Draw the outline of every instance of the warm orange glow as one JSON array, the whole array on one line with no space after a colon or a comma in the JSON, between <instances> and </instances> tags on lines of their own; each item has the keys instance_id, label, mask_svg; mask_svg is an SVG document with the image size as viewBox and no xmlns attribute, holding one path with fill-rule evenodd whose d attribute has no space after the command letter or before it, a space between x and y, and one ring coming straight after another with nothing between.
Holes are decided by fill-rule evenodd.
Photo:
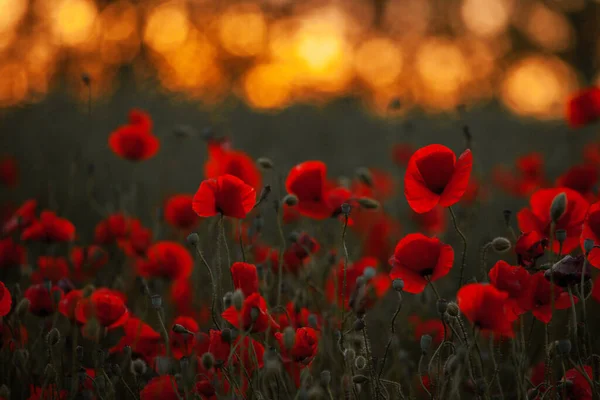
<instances>
[{"instance_id":1,"label":"warm orange glow","mask_svg":"<svg viewBox=\"0 0 600 400\"><path fill-rule=\"evenodd\" d=\"M60 0L56 5L51 8L52 12L52 30L57 40L61 43L68 46L77 46L85 43L93 32L94 24L97 14L97 10L95 4L90 0Z\"/></svg>"},{"instance_id":2,"label":"warm orange glow","mask_svg":"<svg viewBox=\"0 0 600 400\"><path fill-rule=\"evenodd\" d=\"M150 11L147 20L144 33L144 40L146 44L159 53L164 53L168 51L176 49L184 43L190 29L190 24L184 4L180 2L169 2L161 4Z\"/></svg>"},{"instance_id":3,"label":"warm orange glow","mask_svg":"<svg viewBox=\"0 0 600 400\"><path fill-rule=\"evenodd\" d=\"M524 29L531 40L540 46L548 50L560 52L569 49L573 43L574 33L573 28L566 17L562 14L552 10L540 3L536 3L532 7L527 17Z\"/></svg>"},{"instance_id":4,"label":"warm orange glow","mask_svg":"<svg viewBox=\"0 0 600 400\"><path fill-rule=\"evenodd\" d=\"M242 57L255 56L261 53L264 49L266 44L267 28L265 18L262 12L258 6L253 4L246 4L242 6L234 6L229 8L221 15L218 23L219 37L222 45L225 50L233 55Z\"/></svg>"},{"instance_id":5,"label":"warm orange glow","mask_svg":"<svg viewBox=\"0 0 600 400\"><path fill-rule=\"evenodd\" d=\"M102 38L100 53L102 58L106 63L113 64L118 64L132 61L134 57L138 54L140 46L140 42L137 23L138 13L134 5L126 1L111 4L103 10L100 16L100 23Z\"/></svg>"},{"instance_id":6,"label":"warm orange glow","mask_svg":"<svg viewBox=\"0 0 600 400\"><path fill-rule=\"evenodd\" d=\"M478 35L487 37L497 35L505 31L508 25L512 8L512 4L510 0L464 0L461 9L462 18L464 23L469 30Z\"/></svg>"},{"instance_id":7,"label":"warm orange glow","mask_svg":"<svg viewBox=\"0 0 600 400\"><path fill-rule=\"evenodd\" d=\"M264 64L253 67L246 75L243 83L244 93L249 103L254 107L262 109L269 109L280 108L287 104L291 97L290 73L284 66L276 64Z\"/></svg>"},{"instance_id":8,"label":"warm orange glow","mask_svg":"<svg viewBox=\"0 0 600 400\"><path fill-rule=\"evenodd\" d=\"M4 35L15 28L21 20L25 14L27 10L28 6L28 0L0 0L0 10L2 10L0 13L0 33Z\"/></svg>"},{"instance_id":9,"label":"warm orange glow","mask_svg":"<svg viewBox=\"0 0 600 400\"><path fill-rule=\"evenodd\" d=\"M511 110L519 114L541 118L549 118L562 117L566 98L576 87L577 83L574 71L567 64L556 58L537 56L530 56L519 61L511 66L505 75L501 90L502 100Z\"/></svg>"},{"instance_id":10,"label":"warm orange glow","mask_svg":"<svg viewBox=\"0 0 600 400\"><path fill-rule=\"evenodd\" d=\"M28 78L25 70L21 64L14 62L15 63L0 64L0 77L4 77L0 81L0 106L5 107L13 105L25 100L28 92Z\"/></svg>"},{"instance_id":11,"label":"warm orange glow","mask_svg":"<svg viewBox=\"0 0 600 400\"><path fill-rule=\"evenodd\" d=\"M386 5L384 17L384 25L388 31L395 35L403 36L420 36L424 34L429 26L432 12L432 7L429 0L389 0Z\"/></svg>"},{"instance_id":12,"label":"warm orange glow","mask_svg":"<svg viewBox=\"0 0 600 400\"><path fill-rule=\"evenodd\" d=\"M386 86L392 84L398 77L402 69L402 55L397 45L389 39L385 38L376 38L363 42L356 51L354 61L355 69L358 76L370 85L377 87Z\"/></svg>"}]
</instances>

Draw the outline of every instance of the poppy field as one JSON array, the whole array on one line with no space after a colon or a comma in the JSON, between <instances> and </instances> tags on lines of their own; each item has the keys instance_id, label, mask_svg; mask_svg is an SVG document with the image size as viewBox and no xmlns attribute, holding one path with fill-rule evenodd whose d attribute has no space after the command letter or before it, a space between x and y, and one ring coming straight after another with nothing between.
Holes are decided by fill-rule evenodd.
<instances>
[{"instance_id":1,"label":"poppy field","mask_svg":"<svg viewBox=\"0 0 600 400\"><path fill-rule=\"evenodd\" d=\"M27 197L3 211L0 245L0 302L1 330L0 399L465 399L598 399L600 395L600 363L597 315L600 285L595 283L600 261L600 206L597 191L600 168L600 146L588 142L577 164L565 165L558 178L547 175L542 152L519 154L509 164L496 166L484 176L479 170L469 126L465 124L461 149L433 143L418 147L403 141L388 149L395 168L390 171L356 164L353 177L333 177L324 160L307 160L291 166L278 165L270 157L253 157L227 136L208 129L198 138L205 153L195 192L166 194L152 222L135 213L138 204L121 191L121 208L109 210L95 190L92 169L78 187L97 216L93 226L77 225L69 217L76 211L53 203L47 196ZM150 113L133 107L119 125L106 134L106 155L126 168L141 170L164 149ZM566 105L566 121L572 130L593 124L600 115L599 89L591 88L573 94ZM0 162L0 183L7 192L20 185L19 164L8 154ZM496 192L518 199L520 209L495 209L496 216L477 215ZM474 237L470 226L490 218L504 221L488 240Z\"/></svg>"}]
</instances>

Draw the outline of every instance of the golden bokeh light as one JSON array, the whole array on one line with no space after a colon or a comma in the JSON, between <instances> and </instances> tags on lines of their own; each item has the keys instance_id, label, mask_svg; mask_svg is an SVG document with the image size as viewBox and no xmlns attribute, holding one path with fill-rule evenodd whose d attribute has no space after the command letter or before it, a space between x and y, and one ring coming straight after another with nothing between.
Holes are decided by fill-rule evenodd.
<instances>
[{"instance_id":1,"label":"golden bokeh light","mask_svg":"<svg viewBox=\"0 0 600 400\"><path fill-rule=\"evenodd\" d=\"M509 23L512 10L512 0L463 0L461 8L461 14L464 24L469 30L477 35L484 37L495 36L505 31Z\"/></svg>"},{"instance_id":2,"label":"golden bokeh light","mask_svg":"<svg viewBox=\"0 0 600 400\"><path fill-rule=\"evenodd\" d=\"M169 2L163 3L150 10L146 23L144 33L144 42L152 49L160 53L164 53L176 49L185 43L190 27L190 23L184 2Z\"/></svg>"},{"instance_id":3,"label":"golden bokeh light","mask_svg":"<svg viewBox=\"0 0 600 400\"><path fill-rule=\"evenodd\" d=\"M126 1L122 1L107 6L102 12L100 16L100 23L101 39L100 52L102 60L109 64L120 64L126 62L131 62L139 52L140 46L140 39L138 33L138 11L134 5Z\"/></svg>"},{"instance_id":4,"label":"golden bokeh light","mask_svg":"<svg viewBox=\"0 0 600 400\"><path fill-rule=\"evenodd\" d=\"M15 29L26 13L28 6L28 0L0 0L0 21L0 35L7 35L11 30Z\"/></svg>"},{"instance_id":5,"label":"golden bokeh light","mask_svg":"<svg viewBox=\"0 0 600 400\"><path fill-rule=\"evenodd\" d=\"M558 118L562 116L566 99L570 93L577 88L577 82L576 75L572 68L557 58L538 55L523 58L515 63L507 70L501 86L501 99L507 107L517 114L539 118Z\"/></svg>"},{"instance_id":6,"label":"golden bokeh light","mask_svg":"<svg viewBox=\"0 0 600 400\"><path fill-rule=\"evenodd\" d=\"M94 24L97 14L97 10L95 4L90 0L60 0L51 8L52 12L52 30L57 41L67 46L76 46L84 44L93 32Z\"/></svg>"},{"instance_id":7,"label":"golden bokeh light","mask_svg":"<svg viewBox=\"0 0 600 400\"><path fill-rule=\"evenodd\" d=\"M291 97L291 79L294 75L284 65L276 64L259 64L251 69L244 78L243 83L244 94L250 105L259 109L272 109L281 108L287 104Z\"/></svg>"},{"instance_id":8,"label":"golden bokeh light","mask_svg":"<svg viewBox=\"0 0 600 400\"><path fill-rule=\"evenodd\" d=\"M257 5L248 3L243 5L236 5L229 8L219 17L218 26L218 31L220 42L224 49L229 53L235 56L244 57L249 57L259 55L265 48L267 36L267 26L265 18L261 10Z\"/></svg>"},{"instance_id":9,"label":"golden bokeh light","mask_svg":"<svg viewBox=\"0 0 600 400\"><path fill-rule=\"evenodd\" d=\"M550 9L542 3L535 3L530 9L524 24L524 30L531 41L545 49L556 52L561 52L569 49L573 43L575 34L573 28L566 17L562 14Z\"/></svg>"},{"instance_id":10,"label":"golden bokeh light","mask_svg":"<svg viewBox=\"0 0 600 400\"><path fill-rule=\"evenodd\" d=\"M355 53L354 60L354 67L359 78L374 87L379 87L391 85L399 76L402 70L402 54L399 48L394 42L387 38L374 38L366 41L360 44Z\"/></svg>"},{"instance_id":11,"label":"golden bokeh light","mask_svg":"<svg viewBox=\"0 0 600 400\"><path fill-rule=\"evenodd\" d=\"M25 100L28 92L28 77L25 69L22 64L15 62L10 62L6 64L0 64L0 76L3 77L0 81L0 106L5 107L17 104L20 102Z\"/></svg>"}]
</instances>

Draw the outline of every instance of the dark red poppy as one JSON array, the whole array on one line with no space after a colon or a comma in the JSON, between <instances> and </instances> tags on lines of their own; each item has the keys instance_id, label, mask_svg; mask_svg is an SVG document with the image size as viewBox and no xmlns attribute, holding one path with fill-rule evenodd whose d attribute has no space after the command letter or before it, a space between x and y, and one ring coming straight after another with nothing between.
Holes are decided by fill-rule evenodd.
<instances>
[{"instance_id":1,"label":"dark red poppy","mask_svg":"<svg viewBox=\"0 0 600 400\"><path fill-rule=\"evenodd\" d=\"M421 231L428 235L435 235L440 234L446 231L447 223L447 214L443 207L437 206L427 212L423 213L417 213L413 211L411 216Z\"/></svg>"},{"instance_id":2,"label":"dark red poppy","mask_svg":"<svg viewBox=\"0 0 600 400\"><path fill-rule=\"evenodd\" d=\"M578 192L589 201L593 201L596 196L594 192L598 182L599 174L598 167L594 165L586 164L571 166L568 170L557 179L555 186L560 187L566 187L574 190Z\"/></svg>"},{"instance_id":3,"label":"dark red poppy","mask_svg":"<svg viewBox=\"0 0 600 400\"><path fill-rule=\"evenodd\" d=\"M18 267L26 263L27 256L25 247L15 242L12 237L8 237L4 239L0 239L0 269L11 268Z\"/></svg>"},{"instance_id":4,"label":"dark red poppy","mask_svg":"<svg viewBox=\"0 0 600 400\"><path fill-rule=\"evenodd\" d=\"M39 220L33 222L29 227L25 228L21 236L22 241L34 241L57 242L67 242L75 240L75 227L69 220L56 216L55 212L47 211L43 211L40 216Z\"/></svg>"},{"instance_id":5,"label":"dark red poppy","mask_svg":"<svg viewBox=\"0 0 600 400\"><path fill-rule=\"evenodd\" d=\"M580 238L580 243L583 250L585 253L584 244L585 239L592 239L595 244L600 244L600 202L596 202L590 206L583 222L582 232ZM591 265L597 268L600 268L600 249L594 247L589 254L587 259Z\"/></svg>"},{"instance_id":6,"label":"dark red poppy","mask_svg":"<svg viewBox=\"0 0 600 400\"><path fill-rule=\"evenodd\" d=\"M589 87L573 94L567 102L566 109L566 119L569 125L573 128L580 128L593 122L600 118L600 88L596 87Z\"/></svg>"},{"instance_id":7,"label":"dark red poppy","mask_svg":"<svg viewBox=\"0 0 600 400\"><path fill-rule=\"evenodd\" d=\"M501 167L496 167L493 172L493 181L502 189L512 195L524 197L528 196L536 190L545 185L543 154L534 152L517 158L516 163L516 172L509 171Z\"/></svg>"},{"instance_id":8,"label":"dark red poppy","mask_svg":"<svg viewBox=\"0 0 600 400\"><path fill-rule=\"evenodd\" d=\"M194 211L201 217L210 217L218 214L235 218L243 219L252 209L256 202L256 193L253 187L248 185L238 178L231 175L223 175L216 178L208 179L203 181L194 196L192 206Z\"/></svg>"},{"instance_id":9,"label":"dark red poppy","mask_svg":"<svg viewBox=\"0 0 600 400\"><path fill-rule=\"evenodd\" d=\"M241 289L245 297L248 297L252 294L258 292L259 283L257 270L255 265L243 262L235 262L230 268L235 289Z\"/></svg>"},{"instance_id":10,"label":"dark red poppy","mask_svg":"<svg viewBox=\"0 0 600 400\"><path fill-rule=\"evenodd\" d=\"M524 309L532 311L532 315L544 323L550 322L552 315L552 295L551 297L552 289L551 283L544 277L544 272L541 271L531 275L530 280L529 289L523 293L519 301L519 306ZM563 291L559 286L554 285L554 306L557 311L571 307L571 301L568 293ZM578 298L574 296L574 302L578 303Z\"/></svg>"},{"instance_id":11,"label":"dark red poppy","mask_svg":"<svg viewBox=\"0 0 600 400\"><path fill-rule=\"evenodd\" d=\"M295 335L295 339L293 347L290 350L285 347L282 333L278 332L275 333L275 337L279 344L284 362L287 360L306 365L310 364L317 353L319 338L319 334L315 329L308 327L297 328Z\"/></svg>"},{"instance_id":12,"label":"dark red poppy","mask_svg":"<svg viewBox=\"0 0 600 400\"><path fill-rule=\"evenodd\" d=\"M140 392L140 400L178 400L181 398L175 377L168 375L162 375L154 378L147 383Z\"/></svg>"},{"instance_id":13,"label":"dark red poppy","mask_svg":"<svg viewBox=\"0 0 600 400\"><path fill-rule=\"evenodd\" d=\"M297 236L297 239L284 251L283 258L284 269L288 272L296 274L309 262L310 256L315 254L319 251L320 247L319 243L312 237L304 232ZM271 254L274 262L273 267L277 271L279 261L275 254Z\"/></svg>"},{"instance_id":14,"label":"dark red poppy","mask_svg":"<svg viewBox=\"0 0 600 400\"><path fill-rule=\"evenodd\" d=\"M407 143L397 143L392 146L392 160L397 166L402 168L407 167L411 157L415 151L413 146Z\"/></svg>"},{"instance_id":15,"label":"dark red poppy","mask_svg":"<svg viewBox=\"0 0 600 400\"><path fill-rule=\"evenodd\" d=\"M151 133L152 123L149 115L139 110L131 110L129 117L129 124L121 126L111 133L108 142L109 146L114 153L120 157L132 161L140 161L150 159L158 152L160 145L159 139Z\"/></svg>"},{"instance_id":16,"label":"dark red poppy","mask_svg":"<svg viewBox=\"0 0 600 400\"><path fill-rule=\"evenodd\" d=\"M70 258L73 268L73 279L81 282L89 279L93 277L108 263L109 257L107 251L96 245L92 245L87 247L74 247L71 251Z\"/></svg>"},{"instance_id":17,"label":"dark red poppy","mask_svg":"<svg viewBox=\"0 0 600 400\"><path fill-rule=\"evenodd\" d=\"M6 287L3 282L0 282L0 317L4 317L5 316L10 312L12 303L12 299L11 295L9 291Z\"/></svg>"},{"instance_id":18,"label":"dark red poppy","mask_svg":"<svg viewBox=\"0 0 600 400\"><path fill-rule=\"evenodd\" d=\"M49 281L53 284L57 284L60 280L69 276L69 266L67 260L63 257L39 256L37 262L38 270L33 272L31 278L31 282L35 284L42 283L45 281Z\"/></svg>"},{"instance_id":19,"label":"dark red poppy","mask_svg":"<svg viewBox=\"0 0 600 400\"><path fill-rule=\"evenodd\" d=\"M454 153L447 147L437 144L432 144L419 149L411 156L404 179L404 190L405 196L410 206L415 212L422 213L429 211L437 205L448 207L458 202L466 191L468 186L472 167L472 154L468 149L457 159Z\"/></svg>"},{"instance_id":20,"label":"dark red poppy","mask_svg":"<svg viewBox=\"0 0 600 400\"><path fill-rule=\"evenodd\" d=\"M216 368L231 366L238 368L242 365L251 373L257 368L262 368L264 364L263 360L265 350L262 344L246 335L239 335L233 340L229 337L225 337L221 331L217 330L209 330L209 345L208 350L214 357L216 362L215 365ZM232 355L231 349L235 349ZM227 362L231 359L231 363Z\"/></svg>"},{"instance_id":21,"label":"dark red poppy","mask_svg":"<svg viewBox=\"0 0 600 400\"><path fill-rule=\"evenodd\" d=\"M551 189L542 189L535 192L530 199L530 208L525 208L518 212L517 217L520 230L524 232L536 231L545 237L550 237L551 220L550 213L550 207L553 200L559 194L564 192L567 197L567 209L557 222L555 229L563 229L567 232L567 237L562 246L562 250L563 254L570 252L578 246L583 224L589 205L580 193L568 188L553 188ZM558 253L560 245L556 239L553 246L553 251Z\"/></svg>"},{"instance_id":22,"label":"dark red poppy","mask_svg":"<svg viewBox=\"0 0 600 400\"><path fill-rule=\"evenodd\" d=\"M205 165L204 170L206 179L214 179L226 174L234 176L238 178L256 190L260 190L262 183L262 178L254 160L248 155L241 151L232 150L228 142L209 140L208 145L208 159Z\"/></svg>"},{"instance_id":23,"label":"dark red poppy","mask_svg":"<svg viewBox=\"0 0 600 400\"><path fill-rule=\"evenodd\" d=\"M586 144L583 150L583 159L585 164L589 164L598 167L600 166L600 143L586 143Z\"/></svg>"},{"instance_id":24,"label":"dark red poppy","mask_svg":"<svg viewBox=\"0 0 600 400\"><path fill-rule=\"evenodd\" d=\"M593 382L594 378L593 367L585 365L583 367L583 371L587 376L587 378L575 368L566 371L562 379L563 382L571 382L567 387L567 397L565 400L593 400L593 388L589 385L588 378Z\"/></svg>"},{"instance_id":25,"label":"dark red poppy","mask_svg":"<svg viewBox=\"0 0 600 400\"><path fill-rule=\"evenodd\" d=\"M162 241L154 244L148 250L146 259L139 258L136 262L136 269L140 275L146 277L165 278L171 280L183 279L190 276L193 266L193 260L188 250L178 242Z\"/></svg>"},{"instance_id":26,"label":"dark red poppy","mask_svg":"<svg viewBox=\"0 0 600 400\"><path fill-rule=\"evenodd\" d=\"M22 229L26 228L32 224L36 220L36 216L37 200L30 199L23 203L4 224L2 230L5 235L10 235L18 229Z\"/></svg>"},{"instance_id":27,"label":"dark red poppy","mask_svg":"<svg viewBox=\"0 0 600 400\"><path fill-rule=\"evenodd\" d=\"M132 316L127 320L123 326L124 334L117 345L109 350L112 353L122 351L125 346L130 346L133 354L138 356L142 356L147 362L151 361L156 355L160 346L163 342L162 336L150 326L140 319Z\"/></svg>"},{"instance_id":28,"label":"dark red poppy","mask_svg":"<svg viewBox=\"0 0 600 400\"><path fill-rule=\"evenodd\" d=\"M259 332L263 332L270 328L271 330L275 330L279 329L279 325L275 322L269 313L265 299L258 293L254 293L245 298L242 309L239 311L233 306L230 307L222 313L222 317L233 326L244 331Z\"/></svg>"},{"instance_id":29,"label":"dark red poppy","mask_svg":"<svg viewBox=\"0 0 600 400\"><path fill-rule=\"evenodd\" d=\"M302 216L299 211L297 206L288 206L287 204L283 204L283 213L282 217L284 225L285 224L291 224L296 222L300 220Z\"/></svg>"},{"instance_id":30,"label":"dark red poppy","mask_svg":"<svg viewBox=\"0 0 600 400\"><path fill-rule=\"evenodd\" d=\"M346 291L344 297L344 263L341 259L337 267L332 273L332 277L327 280L325 287L325 292L329 302L341 305L344 298L345 302L345 308L352 307L360 309L372 307L374 303L386 293L391 284L390 279L384 274L378 273L379 261L373 257L362 257L362 258L347 266L345 271L346 279ZM357 279L366 273L369 277L364 287L357 288ZM373 270L367 272L367 268ZM337 289L337 299L336 296L336 287Z\"/></svg>"},{"instance_id":31,"label":"dark red poppy","mask_svg":"<svg viewBox=\"0 0 600 400\"><path fill-rule=\"evenodd\" d=\"M83 297L83 290L70 290L59 303L58 308L59 312L61 313L71 320L75 322L75 310L78 303Z\"/></svg>"},{"instance_id":32,"label":"dark red poppy","mask_svg":"<svg viewBox=\"0 0 600 400\"><path fill-rule=\"evenodd\" d=\"M594 281L591 295L594 300L598 302L600 302L600 278L597 277Z\"/></svg>"},{"instance_id":33,"label":"dark red poppy","mask_svg":"<svg viewBox=\"0 0 600 400\"><path fill-rule=\"evenodd\" d=\"M444 335L446 332L446 338L450 338L450 330L448 327L445 331L444 325L439 318L435 319L429 319L425 320L416 315L409 317L409 321L414 327L414 337L418 342L423 335L430 335L432 338L432 344L437 347L444 339Z\"/></svg>"},{"instance_id":34,"label":"dark red poppy","mask_svg":"<svg viewBox=\"0 0 600 400\"><path fill-rule=\"evenodd\" d=\"M84 298L79 301L75 309L75 315L76 319L79 323L86 324L90 318L95 318L101 326L108 328L115 328L124 325L129 317L129 312L121 297L109 290L105 289L98 289L91 294L90 297Z\"/></svg>"},{"instance_id":35,"label":"dark red poppy","mask_svg":"<svg viewBox=\"0 0 600 400\"><path fill-rule=\"evenodd\" d=\"M54 285L50 290L46 284L35 284L37 285L32 285L25 291L24 296L26 298L30 301L29 311L33 314L39 316L46 316L52 314L57 307L56 302L62 300L63 296L63 290Z\"/></svg>"},{"instance_id":36,"label":"dark red poppy","mask_svg":"<svg viewBox=\"0 0 600 400\"><path fill-rule=\"evenodd\" d=\"M529 231L521 234L517 240L515 246L515 251L517 255L518 264L526 268L530 268L534 266L538 258L543 256L548 245L548 239L539 232L537 231Z\"/></svg>"},{"instance_id":37,"label":"dark red poppy","mask_svg":"<svg viewBox=\"0 0 600 400\"><path fill-rule=\"evenodd\" d=\"M516 315L520 315L528 311L519 306L519 300L529 288L530 275L523 267L517 266L512 266L500 259L489 272L490 283L496 288L509 294L508 301L510 308Z\"/></svg>"},{"instance_id":38,"label":"dark red poppy","mask_svg":"<svg viewBox=\"0 0 600 400\"><path fill-rule=\"evenodd\" d=\"M355 197L359 198L363 197L372 198L382 201L386 200L393 196L396 188L395 185L395 181L391 174L385 171L369 167L368 172L370 176L370 184L357 179L353 181L350 190Z\"/></svg>"},{"instance_id":39,"label":"dark red poppy","mask_svg":"<svg viewBox=\"0 0 600 400\"><path fill-rule=\"evenodd\" d=\"M493 286L488 284L484 284L474 283L463 286L457 293L457 299L458 305L462 313L476 326L484 332L490 332L509 337L514 337L512 325L517 316L510 309L510 305L507 300L510 294L499 290Z\"/></svg>"},{"instance_id":40,"label":"dark red poppy","mask_svg":"<svg viewBox=\"0 0 600 400\"><path fill-rule=\"evenodd\" d=\"M377 258L381 263L386 265L390 255L393 251L395 245L394 238L399 237L401 232L400 224L392 217L380 211L361 210L354 214L355 225L351 228L362 238L363 251L363 255Z\"/></svg>"},{"instance_id":41,"label":"dark red poppy","mask_svg":"<svg viewBox=\"0 0 600 400\"><path fill-rule=\"evenodd\" d=\"M332 216L332 211L327 202L326 196L329 186L326 177L327 169L325 164L320 161L307 161L297 165L291 169L286 179L286 190L298 198L298 203L297 208L300 213L305 216L316 219L324 219Z\"/></svg>"},{"instance_id":42,"label":"dark red poppy","mask_svg":"<svg viewBox=\"0 0 600 400\"><path fill-rule=\"evenodd\" d=\"M121 213L110 214L105 220L100 221L96 226L94 236L95 243L105 245L116 243L126 239L128 237L130 228L131 220Z\"/></svg>"},{"instance_id":43,"label":"dark red poppy","mask_svg":"<svg viewBox=\"0 0 600 400\"><path fill-rule=\"evenodd\" d=\"M179 230L188 231L194 228L199 223L199 218L192 208L192 204L193 196L186 194L178 194L170 197L167 200L164 207L164 217L167 223L174 228Z\"/></svg>"},{"instance_id":44,"label":"dark red poppy","mask_svg":"<svg viewBox=\"0 0 600 400\"><path fill-rule=\"evenodd\" d=\"M145 256L148 249L152 243L152 231L148 228L144 227L139 220L135 219L131 221L129 235L128 239L120 243L119 245L128 256L133 257L140 257Z\"/></svg>"},{"instance_id":45,"label":"dark red poppy","mask_svg":"<svg viewBox=\"0 0 600 400\"><path fill-rule=\"evenodd\" d=\"M287 327L290 326L295 329L309 326L309 318L312 314L316 318L317 328L321 325L321 320L322 318L305 307L298 307L295 303L290 301L286 306L286 311L281 313L276 314L276 319L282 330Z\"/></svg>"},{"instance_id":46,"label":"dark red poppy","mask_svg":"<svg viewBox=\"0 0 600 400\"><path fill-rule=\"evenodd\" d=\"M0 159L0 184L1 184L7 187L14 187L17 185L19 177L19 172L18 168L17 163L14 157L9 156L5 156Z\"/></svg>"},{"instance_id":47,"label":"dark red poppy","mask_svg":"<svg viewBox=\"0 0 600 400\"><path fill-rule=\"evenodd\" d=\"M451 246L443 243L435 237L431 238L418 233L414 233L406 236L397 243L394 253L389 262L392 267L390 274L390 279L402 279L404 282L404 291L411 293L419 293L423 291L429 281L436 281L449 273L454 261L454 252Z\"/></svg>"},{"instance_id":48,"label":"dark red poppy","mask_svg":"<svg viewBox=\"0 0 600 400\"><path fill-rule=\"evenodd\" d=\"M170 335L170 343L171 349L175 358L179 359L185 356L189 356L193 353L197 343L195 334L200 330L197 322L193 318L185 316L179 316L173 321L173 325L177 324L182 326L192 333L178 333L171 330Z\"/></svg>"}]
</instances>

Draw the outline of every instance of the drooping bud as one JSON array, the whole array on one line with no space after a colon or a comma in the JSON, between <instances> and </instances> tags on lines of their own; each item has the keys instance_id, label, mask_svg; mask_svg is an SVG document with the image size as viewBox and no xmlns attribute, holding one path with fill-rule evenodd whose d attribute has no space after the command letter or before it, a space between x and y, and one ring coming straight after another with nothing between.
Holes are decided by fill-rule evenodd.
<instances>
[{"instance_id":1,"label":"drooping bud","mask_svg":"<svg viewBox=\"0 0 600 400\"><path fill-rule=\"evenodd\" d=\"M187 241L188 245L192 246L196 246L199 242L199 236L197 233L193 232L194 233L190 233L187 237Z\"/></svg>"},{"instance_id":2,"label":"drooping bud","mask_svg":"<svg viewBox=\"0 0 600 400\"><path fill-rule=\"evenodd\" d=\"M377 200L367 197L362 197L357 200L357 201L360 206L364 209L371 210L380 208L380 204Z\"/></svg>"},{"instance_id":3,"label":"drooping bud","mask_svg":"<svg viewBox=\"0 0 600 400\"><path fill-rule=\"evenodd\" d=\"M567 198L566 193L562 192L553 198L550 208L550 217L552 222L556 223L562 216L565 212L567 208L567 204L568 202Z\"/></svg>"},{"instance_id":4,"label":"drooping bud","mask_svg":"<svg viewBox=\"0 0 600 400\"><path fill-rule=\"evenodd\" d=\"M402 292L404 288L404 281L401 279L394 279L392 283L392 286L394 290L398 292Z\"/></svg>"},{"instance_id":5,"label":"drooping bud","mask_svg":"<svg viewBox=\"0 0 600 400\"><path fill-rule=\"evenodd\" d=\"M356 170L356 177L364 184L370 187L374 186L373 185L373 180L372 175L368 168L362 167L361 167Z\"/></svg>"},{"instance_id":6,"label":"drooping bud","mask_svg":"<svg viewBox=\"0 0 600 400\"><path fill-rule=\"evenodd\" d=\"M262 189L259 195L257 203L261 203L267 199L271 192L271 186L269 185L265 185Z\"/></svg>"},{"instance_id":7,"label":"drooping bud","mask_svg":"<svg viewBox=\"0 0 600 400\"><path fill-rule=\"evenodd\" d=\"M292 194L287 194L283 199L283 203L288 206L292 207L297 205L299 201L298 197L296 195Z\"/></svg>"},{"instance_id":8,"label":"drooping bud","mask_svg":"<svg viewBox=\"0 0 600 400\"><path fill-rule=\"evenodd\" d=\"M265 157L261 157L257 159L257 165L263 169L268 170L272 169L274 166L274 165L271 159Z\"/></svg>"},{"instance_id":9,"label":"drooping bud","mask_svg":"<svg viewBox=\"0 0 600 400\"><path fill-rule=\"evenodd\" d=\"M232 303L236 310L241 311L243 306L244 301L244 297L243 292L239 289L233 293L232 299Z\"/></svg>"},{"instance_id":10,"label":"drooping bud","mask_svg":"<svg viewBox=\"0 0 600 400\"><path fill-rule=\"evenodd\" d=\"M16 308L16 313L19 318L19 319L23 319L29 310L31 303L29 299L25 298L23 298L18 304Z\"/></svg>"},{"instance_id":11,"label":"drooping bud","mask_svg":"<svg viewBox=\"0 0 600 400\"><path fill-rule=\"evenodd\" d=\"M448 301L445 299L439 299L436 304L437 306L438 313L443 314L446 312L448 304Z\"/></svg>"},{"instance_id":12,"label":"drooping bud","mask_svg":"<svg viewBox=\"0 0 600 400\"><path fill-rule=\"evenodd\" d=\"M364 329L365 325L365 323L363 319L357 319L354 321L353 328L356 331L361 331Z\"/></svg>"},{"instance_id":13,"label":"drooping bud","mask_svg":"<svg viewBox=\"0 0 600 400\"><path fill-rule=\"evenodd\" d=\"M572 346L571 341L567 339L563 339L563 340L556 341L555 344L556 350L558 355L564 356L568 356L570 354Z\"/></svg>"},{"instance_id":14,"label":"drooping bud","mask_svg":"<svg viewBox=\"0 0 600 400\"><path fill-rule=\"evenodd\" d=\"M341 206L341 211L346 217L350 215L351 209L351 205L348 203L343 203Z\"/></svg>"},{"instance_id":15,"label":"drooping bud","mask_svg":"<svg viewBox=\"0 0 600 400\"><path fill-rule=\"evenodd\" d=\"M353 362L354 361L356 357L356 353L354 349L350 348L344 350L344 356L345 360L349 362Z\"/></svg>"},{"instance_id":16,"label":"drooping bud","mask_svg":"<svg viewBox=\"0 0 600 400\"><path fill-rule=\"evenodd\" d=\"M567 238L567 231L563 229L557 229L555 233L556 240L561 244L565 242Z\"/></svg>"},{"instance_id":17,"label":"drooping bud","mask_svg":"<svg viewBox=\"0 0 600 400\"><path fill-rule=\"evenodd\" d=\"M420 339L420 346L422 354L427 354L432 342L432 337L429 335L422 335Z\"/></svg>"},{"instance_id":18,"label":"drooping bud","mask_svg":"<svg viewBox=\"0 0 600 400\"><path fill-rule=\"evenodd\" d=\"M448 315L452 317L456 317L458 316L460 312L459 308L457 304L453 302L449 302L451 303L448 303L446 311Z\"/></svg>"},{"instance_id":19,"label":"drooping bud","mask_svg":"<svg viewBox=\"0 0 600 400\"><path fill-rule=\"evenodd\" d=\"M201 359L202 365L206 370L210 370L214 365L215 361L214 355L211 352L207 352L203 354Z\"/></svg>"},{"instance_id":20,"label":"drooping bud","mask_svg":"<svg viewBox=\"0 0 600 400\"><path fill-rule=\"evenodd\" d=\"M507 238L503 237L497 237L492 240L492 247L495 252L501 254L507 252L511 249L511 243Z\"/></svg>"},{"instance_id":21,"label":"drooping bud","mask_svg":"<svg viewBox=\"0 0 600 400\"><path fill-rule=\"evenodd\" d=\"M172 328L172 331L179 334L193 334L192 332L187 329L182 325L178 324L174 324Z\"/></svg>"},{"instance_id":22,"label":"drooping bud","mask_svg":"<svg viewBox=\"0 0 600 400\"><path fill-rule=\"evenodd\" d=\"M232 300L233 294L232 292L226 292L223 298L223 302L225 309L229 308L232 304Z\"/></svg>"},{"instance_id":23,"label":"drooping bud","mask_svg":"<svg viewBox=\"0 0 600 400\"><path fill-rule=\"evenodd\" d=\"M317 315L311 313L307 318L308 326L314 329L316 329L318 326L318 319Z\"/></svg>"}]
</instances>

